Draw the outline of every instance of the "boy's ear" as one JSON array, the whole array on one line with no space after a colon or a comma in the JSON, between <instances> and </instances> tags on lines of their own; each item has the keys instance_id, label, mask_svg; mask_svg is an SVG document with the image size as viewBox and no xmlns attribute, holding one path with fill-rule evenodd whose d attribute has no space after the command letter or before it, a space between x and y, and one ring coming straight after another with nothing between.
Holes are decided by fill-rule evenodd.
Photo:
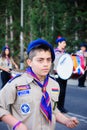
<instances>
[{"instance_id":1,"label":"boy's ear","mask_svg":"<svg viewBox=\"0 0 87 130\"><path fill-rule=\"evenodd\" d=\"M31 60L29 59L27 59L27 62L28 66L32 67L31 66Z\"/></svg>"}]
</instances>

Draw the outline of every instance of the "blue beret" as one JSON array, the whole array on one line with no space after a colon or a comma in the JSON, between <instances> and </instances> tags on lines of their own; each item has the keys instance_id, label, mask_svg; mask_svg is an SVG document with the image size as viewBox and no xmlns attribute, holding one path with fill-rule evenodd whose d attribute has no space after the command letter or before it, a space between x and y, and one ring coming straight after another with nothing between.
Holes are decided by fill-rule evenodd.
<instances>
[{"instance_id":1,"label":"blue beret","mask_svg":"<svg viewBox=\"0 0 87 130\"><path fill-rule=\"evenodd\" d=\"M66 41L66 39L64 37L58 36L56 40L56 43L64 41Z\"/></svg>"},{"instance_id":2,"label":"blue beret","mask_svg":"<svg viewBox=\"0 0 87 130\"><path fill-rule=\"evenodd\" d=\"M36 47L40 46L41 45L45 45L49 47L51 52L52 59L52 63L54 61L55 57L54 49L53 49L52 45L45 40L44 40L40 38L38 38L38 39L33 41L28 44L27 53L27 54L31 53L29 52Z\"/></svg>"},{"instance_id":3,"label":"blue beret","mask_svg":"<svg viewBox=\"0 0 87 130\"><path fill-rule=\"evenodd\" d=\"M2 49L2 51L5 51L5 49L11 50L10 49L8 45L4 46Z\"/></svg>"},{"instance_id":4,"label":"blue beret","mask_svg":"<svg viewBox=\"0 0 87 130\"><path fill-rule=\"evenodd\" d=\"M81 42L80 47L86 47L87 49L87 43L82 43Z\"/></svg>"}]
</instances>

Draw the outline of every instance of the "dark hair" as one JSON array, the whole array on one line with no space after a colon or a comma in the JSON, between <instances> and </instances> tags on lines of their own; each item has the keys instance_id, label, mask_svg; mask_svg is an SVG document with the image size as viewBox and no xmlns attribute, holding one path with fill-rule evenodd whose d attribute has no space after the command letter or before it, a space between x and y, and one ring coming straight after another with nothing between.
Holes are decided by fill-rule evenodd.
<instances>
[{"instance_id":1,"label":"dark hair","mask_svg":"<svg viewBox=\"0 0 87 130\"><path fill-rule=\"evenodd\" d=\"M56 44L58 44L59 41L60 43L64 41L66 42L66 39L64 37L58 36L56 40Z\"/></svg>"},{"instance_id":2,"label":"dark hair","mask_svg":"<svg viewBox=\"0 0 87 130\"><path fill-rule=\"evenodd\" d=\"M3 59L4 58L6 57L5 50L7 49L3 50L2 51L1 55ZM8 48L9 52L8 57L10 58L11 57L11 53L9 49Z\"/></svg>"},{"instance_id":3,"label":"dark hair","mask_svg":"<svg viewBox=\"0 0 87 130\"><path fill-rule=\"evenodd\" d=\"M85 42L81 43L80 42L80 47L85 47L87 50L87 43L83 43Z\"/></svg>"},{"instance_id":4,"label":"dark hair","mask_svg":"<svg viewBox=\"0 0 87 130\"><path fill-rule=\"evenodd\" d=\"M46 45L42 44L44 45L41 45L37 46L31 50L28 56L30 57L28 58L32 60L34 56L35 56L38 51L40 52L40 51L44 50L45 51L49 51L51 54L51 52L50 48ZM51 56L52 58L52 55Z\"/></svg>"}]
</instances>

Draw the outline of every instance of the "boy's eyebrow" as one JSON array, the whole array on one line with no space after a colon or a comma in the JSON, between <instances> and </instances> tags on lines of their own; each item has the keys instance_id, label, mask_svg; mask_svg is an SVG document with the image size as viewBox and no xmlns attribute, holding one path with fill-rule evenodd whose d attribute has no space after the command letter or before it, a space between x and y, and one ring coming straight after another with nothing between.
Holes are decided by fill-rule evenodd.
<instances>
[{"instance_id":1,"label":"boy's eyebrow","mask_svg":"<svg viewBox=\"0 0 87 130\"><path fill-rule=\"evenodd\" d=\"M38 57L35 59L44 59L44 57ZM53 59L51 57L47 57L46 59Z\"/></svg>"},{"instance_id":2,"label":"boy's eyebrow","mask_svg":"<svg viewBox=\"0 0 87 130\"><path fill-rule=\"evenodd\" d=\"M35 58L38 59L43 59L45 58L39 57Z\"/></svg>"}]
</instances>

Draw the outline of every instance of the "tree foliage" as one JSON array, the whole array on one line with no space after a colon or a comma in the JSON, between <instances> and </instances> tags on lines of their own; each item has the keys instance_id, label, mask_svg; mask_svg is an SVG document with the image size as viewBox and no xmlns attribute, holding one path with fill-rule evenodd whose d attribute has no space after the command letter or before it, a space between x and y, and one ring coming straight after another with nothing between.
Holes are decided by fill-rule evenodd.
<instances>
[{"instance_id":1,"label":"tree foliage","mask_svg":"<svg viewBox=\"0 0 87 130\"><path fill-rule=\"evenodd\" d=\"M10 1L5 0L1 0L0 3L0 48L1 50L2 46L6 44L6 42L12 47L15 53L13 54L18 54L20 51L20 32L23 31L24 35L24 47L26 50L27 45L30 41L35 39L39 37L43 38L47 40L51 43L52 43L54 47L56 46L55 41L58 35L60 35L66 38L67 40L67 45L68 43L67 50L69 52L74 52L76 48L77 49L78 49L80 42L86 42L87 40L87 34L86 36L87 30L87 7L86 0L80 1L82 0L68 0L70 1L64 0L50 0L52 1L46 0L25 0L23 1L24 7L23 16L23 22L24 24L22 29L20 24L21 10L21 0L8 0ZM13 32L13 41L11 41L10 33L11 29ZM12 16L13 20L12 24L9 23L10 16ZM6 17L8 20L8 28L6 31ZM8 40L5 39L6 33L8 37ZM6 11L7 9L7 13Z\"/></svg>"}]
</instances>

